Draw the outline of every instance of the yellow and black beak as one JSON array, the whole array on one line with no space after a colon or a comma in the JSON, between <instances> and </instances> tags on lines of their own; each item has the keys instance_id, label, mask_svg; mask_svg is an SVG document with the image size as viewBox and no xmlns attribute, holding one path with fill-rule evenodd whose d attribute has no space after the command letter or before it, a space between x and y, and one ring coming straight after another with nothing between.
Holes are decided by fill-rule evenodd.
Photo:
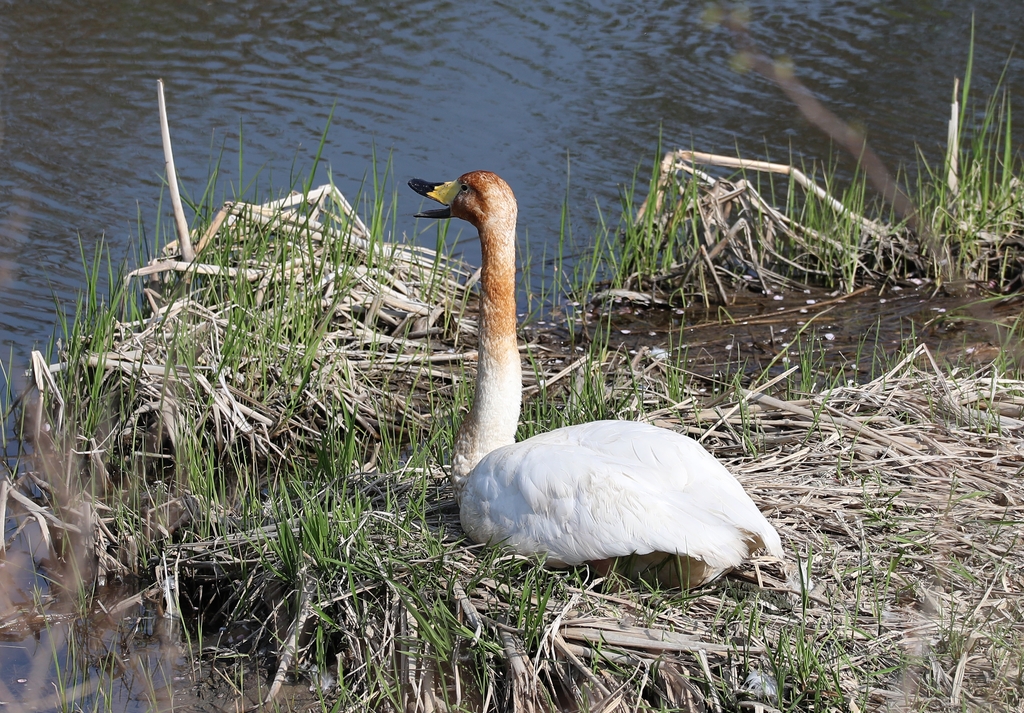
<instances>
[{"instance_id":1,"label":"yellow and black beak","mask_svg":"<svg viewBox=\"0 0 1024 713\"><path fill-rule=\"evenodd\" d=\"M440 219L451 218L450 205L460 191L460 185L458 181L452 181L441 183L428 182L418 179L412 179L407 183L411 188L421 195L442 203L445 207L441 209L418 212L414 217Z\"/></svg>"}]
</instances>

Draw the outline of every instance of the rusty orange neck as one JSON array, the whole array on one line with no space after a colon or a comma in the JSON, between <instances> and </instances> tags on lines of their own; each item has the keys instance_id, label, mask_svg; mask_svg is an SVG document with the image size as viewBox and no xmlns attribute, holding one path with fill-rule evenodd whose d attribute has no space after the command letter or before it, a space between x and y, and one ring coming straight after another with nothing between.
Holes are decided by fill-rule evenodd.
<instances>
[{"instance_id":1,"label":"rusty orange neck","mask_svg":"<svg viewBox=\"0 0 1024 713\"><path fill-rule=\"evenodd\" d=\"M520 412L522 381L517 339L515 249L516 207L513 199L510 206L491 207L487 220L478 226L482 249L479 359L474 403L457 435L452 462L452 476L457 496L461 494L461 484L481 458L496 448L514 443Z\"/></svg>"}]
</instances>

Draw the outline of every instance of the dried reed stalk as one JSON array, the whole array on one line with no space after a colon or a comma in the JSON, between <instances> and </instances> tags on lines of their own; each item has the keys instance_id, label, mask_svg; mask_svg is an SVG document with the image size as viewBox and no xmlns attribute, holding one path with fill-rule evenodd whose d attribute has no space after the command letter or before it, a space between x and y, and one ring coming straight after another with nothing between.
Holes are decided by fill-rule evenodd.
<instances>
[{"instance_id":1,"label":"dried reed stalk","mask_svg":"<svg viewBox=\"0 0 1024 713\"><path fill-rule=\"evenodd\" d=\"M694 709L724 709L721 690L743 702L745 678L749 671L771 673L779 656L791 656L794 632L831 667L850 709L882 710L894 704L909 710L944 710L957 701L1001 701L992 682L1017 670L1023 649L1024 567L1018 541L1024 512L1024 413L1024 383L989 372L942 374L923 346L888 373L867 384L838 388L796 400L740 392L736 404L680 413L664 391L664 361L645 356L637 365L645 400L621 415L630 419L663 409L660 425L699 432L699 418L716 417L735 429L719 428L706 442L728 464L782 535L793 560L802 563L804 585L792 566L760 557L728 577L680 599L635 589L578 589L567 578L543 609L544 634L535 650L524 647L522 621L513 617L523 593L488 578L486 551L458 540L458 516L441 478L436 481L437 519L416 526L450 532L443 557L446 569L479 583L420 591L425 598L445 600L453 616L465 617L464 646L479 646L482 638L498 649L493 664L511 704L536 710L570 695L581 705L629 710L646 700L685 701ZM218 542L173 545L185 568L230 567ZM350 484L374 499L383 487L400 500L412 494L407 473L355 476ZM412 632L405 603L396 611L380 606L371 616L374 631L406 631L406 651ZM421 677L409 710L433 707L447 684L437 669L431 669L430 696ZM238 539L237 562L252 561L277 531L266 529ZM396 586L415 587L413 570L392 578L368 579L365 590L383 598ZM611 359L602 365L612 395L638 391ZM341 599L320 596L313 609L341 613ZM756 611L757 627L724 617L728 611ZM374 517L382 543L390 537L388 509ZM785 695L794 698L814 681L788 680ZM969 648L950 647L960 632L973 638ZM361 630L352 629L342 638L355 643ZM414 655L409 664L423 669L423 660ZM770 710L770 699L754 703Z\"/></svg>"},{"instance_id":2,"label":"dried reed stalk","mask_svg":"<svg viewBox=\"0 0 1024 713\"><path fill-rule=\"evenodd\" d=\"M120 531L101 499L83 494L79 514L91 530L101 578L137 569L141 547L161 547L179 585L218 587L234 616L266 622L249 636L300 668L311 656L302 643L303 622L332 622L327 635L346 675L346 690L368 708L393 709L396 704L379 691L382 680L405 681L402 697L411 709L430 710L447 700L451 678L486 681L485 699L540 710L561 699L601 711L639 708L651 699L710 711L742 706L743 678L812 652L811 669L783 683L785 700L796 700L826 675L838 682L838 708L941 710L966 701L977 707L1000 703L1007 684L1018 679L1024 642L1024 563L1019 545L1024 509L1024 382L1006 378L994 370L942 373L923 346L873 382L792 398L762 390L737 393L733 403L708 404L696 390L681 401L668 393L665 361L641 351L624 370L620 354L603 362L543 363L542 385L572 393L572 381L589 369L603 373L608 398L627 404L619 414L700 435L708 418L717 424L704 443L731 468L782 535L796 567L765 557L686 597L578 583L571 575L544 574L553 585L545 604L522 585L537 563L495 560L494 551L465 543L443 473L353 473L345 480L345 498L362 498L368 506L335 545L348 579L324 581L310 569L288 586L258 564L275 561L279 538L301 531L302 515L246 525L221 502L184 492L142 514L150 539L144 543ZM264 463L296 454L304 438L317 438L340 402L370 436L383 427L416 420L415 400L431 386L411 373L459 378L451 363L474 356L465 345L477 326L462 310L473 275L454 264L440 287L429 278L438 256L412 247L375 245L332 189L265 206L228 205L221 230L201 251L230 250L265 231L313 250L284 251L262 264L239 264L235 276L211 270L209 290L193 278L187 295L168 295L157 283L149 320L120 324L120 340L110 351L88 357L110 394L132 395L95 450L136 452L144 471L174 459L180 444L200 433L218 448ZM253 397L256 376L244 370L183 369L175 358L175 335L185 334L198 353L194 364L215 365L227 337L231 305L216 300L221 281L251 279L268 316L299 295L318 300L324 312L324 337L313 345L273 344L282 354L307 356L311 377L296 400ZM317 256L338 240L360 257L341 293L341 275L317 271ZM322 217L339 205L352 233L335 234L332 219L312 220L289 211L305 201ZM215 538L172 541L174 533L198 517L218 524ZM720 200L758 200L745 186L732 186L701 208L706 216L722 213ZM438 665L438 649L449 635L479 654ZM431 639L429 611L467 622ZM399 520L414 497L428 502L423 519ZM529 638L523 605L541 619L540 638ZM46 404L64 403L51 381L38 380ZM23 506L45 528L55 524L48 515ZM432 536L444 539L440 555L424 545ZM796 231L783 219L772 217L778 231ZM380 251L386 251L391 270L378 269ZM299 608L286 618L285 602L299 600ZM726 229L723 241L746 245ZM499 584L494 571L512 572Z\"/></svg>"}]
</instances>

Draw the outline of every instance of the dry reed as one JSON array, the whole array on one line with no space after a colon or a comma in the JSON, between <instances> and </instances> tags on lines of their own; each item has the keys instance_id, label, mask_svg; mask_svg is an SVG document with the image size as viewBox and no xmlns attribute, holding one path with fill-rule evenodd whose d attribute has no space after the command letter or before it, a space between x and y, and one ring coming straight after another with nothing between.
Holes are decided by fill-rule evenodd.
<instances>
[{"instance_id":1,"label":"dry reed","mask_svg":"<svg viewBox=\"0 0 1024 713\"><path fill-rule=\"evenodd\" d=\"M1016 177L1010 180L1009 196L999 196L1006 206L989 207L992 225L978 224L981 208L971 208L980 197L957 195L950 206L941 209L957 235L944 237L941 250L933 245L935 238L922 239L906 227L872 219L842 203L807 174L793 166L686 150L667 151L661 163L655 188L640 207L635 224L649 233L642 241L661 240L673 254L661 259L659 269L636 269L623 280L627 289L664 296L678 290L697 290L725 305L731 301L731 288L745 284L760 293L835 281L848 292L860 285L912 279L942 280L934 255L945 252L958 262L956 288L963 289L964 280L1007 292L1019 287L1024 263L1024 217L1021 213L1021 183ZM783 175L792 187L799 186L825 219L797 220L775 207L776 196L762 196L763 185L754 177L760 174ZM723 168L742 172L741 177L715 177L705 167ZM666 236L680 230L674 248Z\"/></svg>"},{"instance_id":2,"label":"dry reed","mask_svg":"<svg viewBox=\"0 0 1024 713\"><path fill-rule=\"evenodd\" d=\"M270 687L248 702L274 699L288 671L298 668L331 692L325 673L310 666L331 656L333 675L343 677L346 707L427 711L457 707L542 710L566 705L609 711L663 706L706 711L788 708L849 710L1007 708L1020 704L1024 569L1017 546L1024 505L1024 383L985 369L975 373L943 372L923 346L872 382L794 398L761 387L712 406L695 390L682 402L666 391L668 361L643 350L626 364L622 354L543 364L542 384L528 385L524 394L569 399L581 380L600 373L608 397L625 404L619 417L647 420L700 437L731 469L780 532L793 560L789 565L764 556L718 582L691 593L658 592L556 571L462 541L456 507L441 468L352 473L304 502L325 503L332 571L317 570L309 554L283 582L281 556L316 516L303 510L284 517L272 501L258 527L207 494L177 491L143 515L145 537L120 529L101 493L80 493L48 508L5 486L0 508L12 499L46 531L85 537L101 579L139 571L142 550L158 553L153 586L124 605L155 595L173 613L180 597L195 610L209 603L197 591L214 588L224 616L255 622L246 637L275 651ZM301 446L321 436L338 410L349 413L367 444L388 428L405 429L428 423L431 384L456 382L471 363L475 323L466 310L474 275L419 248L376 243L342 197L327 187L265 206L228 204L198 245L198 264L162 258L127 278L179 273L187 278L145 288L151 317L121 324L115 348L88 357L87 368L102 370L104 393L123 400L103 436L75 445L84 456L74 462L116 492L118 478L174 471L179 444L200 434L220 452L243 453L248 464L298 457ZM283 355L307 349L308 379L274 385L278 371L225 371L218 361L231 324L223 281L251 283L264 320L285 312L287 300L314 299L325 316L316 342L269 345ZM60 434L66 400L51 375L77 365L35 363L40 419ZM739 184L725 191L796 240L800 232ZM346 277L323 269L322 253L338 241L359 257ZM263 263L246 259L246 241L267 238L292 248ZM232 268L202 262L205 250L237 251ZM226 636L203 641L206 655L236 655ZM216 535L183 537L181 533L203 520L217 522ZM126 453L123 472L110 473L114 452ZM183 343L195 350L185 370L177 353ZM720 241L747 245L731 228ZM716 193L704 212L722 211ZM52 493L45 478L28 476Z\"/></svg>"}]
</instances>

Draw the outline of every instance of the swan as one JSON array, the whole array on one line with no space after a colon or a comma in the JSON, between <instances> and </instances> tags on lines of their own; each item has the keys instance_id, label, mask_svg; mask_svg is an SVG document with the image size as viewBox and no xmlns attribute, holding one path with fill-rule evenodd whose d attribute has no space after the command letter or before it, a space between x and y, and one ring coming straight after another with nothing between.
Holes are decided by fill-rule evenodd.
<instances>
[{"instance_id":1,"label":"swan","mask_svg":"<svg viewBox=\"0 0 1024 713\"><path fill-rule=\"evenodd\" d=\"M517 342L515 256L517 201L509 185L495 173L474 170L448 182L408 181L413 190L442 204L444 208L419 212L414 217L463 219L478 229L481 247L481 304L477 379L473 404L456 437L451 460L451 478L465 534L478 543L501 544L523 555L542 555L551 566L589 565L604 575L611 571L667 587L693 588L710 581L741 564L760 547L785 560L779 535L758 509L733 475L695 440L667 429L633 421L605 420L561 428L515 443L521 406L522 374Z\"/></svg>"}]
</instances>

